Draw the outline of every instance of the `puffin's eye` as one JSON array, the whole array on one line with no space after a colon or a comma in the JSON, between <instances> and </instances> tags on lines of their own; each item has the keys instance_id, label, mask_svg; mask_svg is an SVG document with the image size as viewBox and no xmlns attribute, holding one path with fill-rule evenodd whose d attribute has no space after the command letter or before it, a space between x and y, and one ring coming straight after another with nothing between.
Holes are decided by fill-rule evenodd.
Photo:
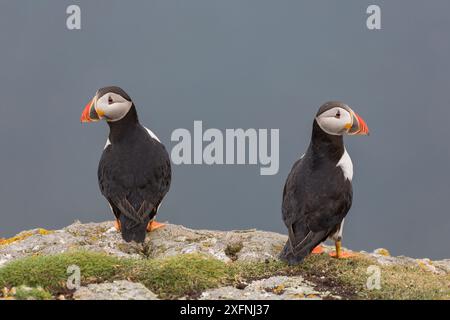
<instances>
[{"instance_id":1,"label":"puffin's eye","mask_svg":"<svg viewBox=\"0 0 450 320\"><path fill-rule=\"evenodd\" d=\"M335 116L335 118L340 119L341 114L339 110L338 110Z\"/></svg>"},{"instance_id":2,"label":"puffin's eye","mask_svg":"<svg viewBox=\"0 0 450 320\"><path fill-rule=\"evenodd\" d=\"M109 97L108 100L108 104L112 104L113 102L113 101L112 97Z\"/></svg>"}]
</instances>

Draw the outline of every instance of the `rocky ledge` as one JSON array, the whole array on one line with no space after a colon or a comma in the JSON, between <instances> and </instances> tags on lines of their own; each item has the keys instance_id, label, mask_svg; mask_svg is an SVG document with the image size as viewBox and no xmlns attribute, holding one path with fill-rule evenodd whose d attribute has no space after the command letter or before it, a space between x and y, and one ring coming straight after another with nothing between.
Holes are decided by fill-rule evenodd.
<instances>
[{"instance_id":1,"label":"rocky ledge","mask_svg":"<svg viewBox=\"0 0 450 320\"><path fill-rule=\"evenodd\" d=\"M0 287L4 288L0 297L4 299L34 298L85 299L151 299L166 298L189 299L350 299L379 298L406 299L410 298L437 299L450 299L450 259L437 261L404 257L392 257L386 249L378 249L373 252L354 252L354 257L343 260L331 259L327 253L333 249L326 246L324 254L310 257L299 267L290 267L276 259L286 240L286 236L277 233L254 230L228 231L194 230L170 224L149 234L144 244L125 243L111 222L82 224L77 222L63 229L52 231L37 229L23 232L10 239L0 239ZM71 290L63 288L60 284L69 263L81 264L81 287ZM41 273L56 280L58 284L39 277ZM92 261L86 264L89 258L98 263L98 269L92 270ZM146 270L145 276L139 276L141 270ZM25 270L21 277L16 276L21 270ZM191 279L184 283L179 277Z\"/></svg>"}]
</instances>

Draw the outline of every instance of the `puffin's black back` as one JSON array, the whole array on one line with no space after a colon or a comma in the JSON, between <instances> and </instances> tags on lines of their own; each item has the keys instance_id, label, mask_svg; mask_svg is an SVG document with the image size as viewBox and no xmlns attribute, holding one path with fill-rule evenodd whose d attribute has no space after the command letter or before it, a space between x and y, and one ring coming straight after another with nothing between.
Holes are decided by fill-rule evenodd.
<instances>
[{"instance_id":1,"label":"puffin's black back","mask_svg":"<svg viewBox=\"0 0 450 320\"><path fill-rule=\"evenodd\" d=\"M342 136L329 135L322 130L314 119L311 142L305 155L295 163L288 177L283 191L282 214L283 220L288 229L289 239L280 256L284 260L292 264L296 264L302 261L319 244L324 241L339 228L340 224L352 205L352 186L350 181L345 178L341 169L337 164L345 151Z\"/></svg>"},{"instance_id":2,"label":"puffin's black back","mask_svg":"<svg viewBox=\"0 0 450 320\"><path fill-rule=\"evenodd\" d=\"M108 122L110 129L109 139L111 143L103 152L98 169L98 179L101 192L109 202L116 217L120 220L122 235L125 241L144 242L146 234L146 229L149 222L156 214L159 205L169 189L171 180L171 169L169 156L164 146L158 141L150 136L146 129L139 124L134 104L124 118L115 122Z\"/></svg>"}]
</instances>

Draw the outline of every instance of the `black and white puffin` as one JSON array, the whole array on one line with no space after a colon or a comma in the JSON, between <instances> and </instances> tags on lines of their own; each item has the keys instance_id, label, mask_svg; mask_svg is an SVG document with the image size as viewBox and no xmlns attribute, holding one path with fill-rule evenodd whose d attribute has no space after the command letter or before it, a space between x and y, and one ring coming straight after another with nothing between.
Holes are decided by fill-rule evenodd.
<instances>
[{"instance_id":1,"label":"black and white puffin","mask_svg":"<svg viewBox=\"0 0 450 320\"><path fill-rule=\"evenodd\" d=\"M123 239L128 242L133 241L140 243L144 242L146 233L163 226L154 220L161 202L169 190L171 179L171 168L169 156L164 146L153 132L140 124L134 103L126 92L119 87L111 86L99 89L94 97L86 106L81 115L81 122L91 122L103 119L107 121L110 129L109 136L103 151L98 168L98 181L101 192L108 202L116 218L115 228L121 232Z\"/></svg>"},{"instance_id":2,"label":"black and white puffin","mask_svg":"<svg viewBox=\"0 0 450 320\"><path fill-rule=\"evenodd\" d=\"M306 153L294 164L287 178L283 192L282 211L283 220L288 230L288 240L280 256L281 259L286 261L290 264L298 264L312 252L320 254L323 250L320 246L328 237L335 241L336 252L331 254L338 258L351 255L341 250L341 243L344 220L352 204L352 188L353 166L351 159L345 148L343 141L343 135L369 135L369 130L364 120L347 105L341 102L332 101L326 103L320 107L314 120L311 141Z\"/></svg>"}]
</instances>

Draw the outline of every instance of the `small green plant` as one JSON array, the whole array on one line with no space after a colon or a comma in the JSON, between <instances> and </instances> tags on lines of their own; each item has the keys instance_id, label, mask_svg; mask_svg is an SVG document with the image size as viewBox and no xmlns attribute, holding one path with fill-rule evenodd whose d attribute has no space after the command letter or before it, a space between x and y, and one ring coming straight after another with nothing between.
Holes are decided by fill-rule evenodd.
<instances>
[{"instance_id":1,"label":"small green plant","mask_svg":"<svg viewBox=\"0 0 450 320\"><path fill-rule=\"evenodd\" d=\"M233 261L237 260L237 254L241 251L243 247L243 243L241 242L238 242L234 243L229 243L225 249L225 254Z\"/></svg>"}]
</instances>

